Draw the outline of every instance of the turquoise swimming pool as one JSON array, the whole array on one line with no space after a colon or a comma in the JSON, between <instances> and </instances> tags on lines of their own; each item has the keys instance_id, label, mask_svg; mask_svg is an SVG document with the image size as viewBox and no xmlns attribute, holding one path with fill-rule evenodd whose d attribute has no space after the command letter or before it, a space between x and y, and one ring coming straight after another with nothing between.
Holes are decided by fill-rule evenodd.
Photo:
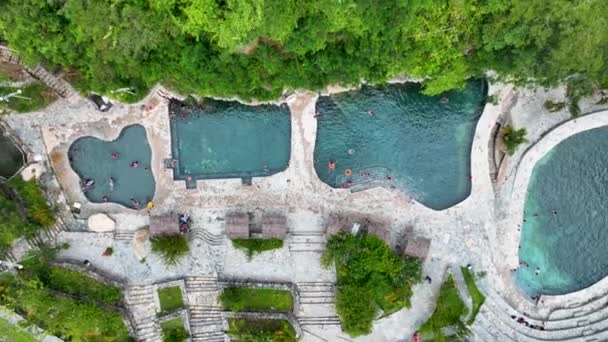
<instances>
[{"instance_id":1,"label":"turquoise swimming pool","mask_svg":"<svg viewBox=\"0 0 608 342\"><path fill-rule=\"evenodd\" d=\"M68 151L68 156L71 166L80 178L81 188L88 199L93 203L114 202L130 208L139 209L145 208L146 204L153 199L155 191L155 182L151 167L151 149L147 140L145 127L136 124L124 128L117 139L113 141L106 141L93 137L84 137L77 140L71 145Z\"/></svg>"},{"instance_id":2,"label":"turquoise swimming pool","mask_svg":"<svg viewBox=\"0 0 608 342\"><path fill-rule=\"evenodd\" d=\"M540 294L559 295L579 290L594 284L608 274L608 217L605 204L608 199L608 159L606 153L608 149L608 126L579 133L564 140L549 152L535 165L527 190L519 254L521 265L515 274L516 282L524 292L532 296Z\"/></svg>"},{"instance_id":3,"label":"turquoise swimming pool","mask_svg":"<svg viewBox=\"0 0 608 342\"><path fill-rule=\"evenodd\" d=\"M424 205L437 210L448 208L463 200L469 195L471 187L470 170L470 155L475 127L484 107L486 95L485 81L480 80L468 81L465 90L448 92L438 96L426 96L422 94L420 85L416 83L395 84L380 86L364 86L359 90L320 97L316 105L318 128L314 155L316 172L320 179L334 188L348 188L354 191L380 186L402 190Z\"/></svg>"},{"instance_id":4,"label":"turquoise swimming pool","mask_svg":"<svg viewBox=\"0 0 608 342\"><path fill-rule=\"evenodd\" d=\"M177 160L174 170L174 179L179 180L213 179L224 178L243 178L269 176L287 169L290 156L291 123L289 108L285 105L278 106L272 105L246 106L237 102L206 99L199 106L189 105L176 101L172 101L169 108L173 159Z\"/></svg>"}]
</instances>

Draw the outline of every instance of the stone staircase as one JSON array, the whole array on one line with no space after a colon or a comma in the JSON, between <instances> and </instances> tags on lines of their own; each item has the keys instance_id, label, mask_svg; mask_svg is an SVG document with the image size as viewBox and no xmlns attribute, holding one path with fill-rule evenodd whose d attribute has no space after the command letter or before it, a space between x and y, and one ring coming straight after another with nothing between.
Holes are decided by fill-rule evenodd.
<instances>
[{"instance_id":1,"label":"stone staircase","mask_svg":"<svg viewBox=\"0 0 608 342\"><path fill-rule=\"evenodd\" d=\"M116 230L114 233L114 239L120 241L129 241L133 239L134 237L135 231L129 230Z\"/></svg>"},{"instance_id":2,"label":"stone staircase","mask_svg":"<svg viewBox=\"0 0 608 342\"><path fill-rule=\"evenodd\" d=\"M297 232L290 232L288 239L288 244L290 252L313 252L322 253L325 249L326 240L325 233L320 231L299 231Z\"/></svg>"},{"instance_id":3,"label":"stone staircase","mask_svg":"<svg viewBox=\"0 0 608 342\"><path fill-rule=\"evenodd\" d=\"M214 234L202 228L193 228L189 233L189 237L191 240L198 239L212 246L218 246L223 244L224 238L224 234Z\"/></svg>"},{"instance_id":4,"label":"stone staircase","mask_svg":"<svg viewBox=\"0 0 608 342\"><path fill-rule=\"evenodd\" d=\"M55 76L49 72L43 67L40 65L38 65L33 68L27 70L33 77L38 79L44 83L61 97L71 101L79 98L79 94L75 91L71 85L60 77Z\"/></svg>"},{"instance_id":5,"label":"stone staircase","mask_svg":"<svg viewBox=\"0 0 608 342\"><path fill-rule=\"evenodd\" d=\"M57 218L54 225L48 229L42 230L35 236L26 240L28 244L31 248L37 248L43 245L48 244L56 240L56 236L63 231L67 230L65 225L61 219Z\"/></svg>"},{"instance_id":6,"label":"stone staircase","mask_svg":"<svg viewBox=\"0 0 608 342\"><path fill-rule=\"evenodd\" d=\"M162 341L162 335L160 326L157 320L154 287L151 285L137 285L133 286L129 286L125 292L125 301L134 321L135 327L135 332L137 341L148 342L158 342Z\"/></svg>"},{"instance_id":7,"label":"stone staircase","mask_svg":"<svg viewBox=\"0 0 608 342\"><path fill-rule=\"evenodd\" d=\"M298 282L297 287L299 298L299 305L297 317L298 322L303 328L306 326L333 326L340 325L340 321L335 311L335 285L331 282Z\"/></svg>"},{"instance_id":8,"label":"stone staircase","mask_svg":"<svg viewBox=\"0 0 608 342\"><path fill-rule=\"evenodd\" d=\"M190 304L188 309L191 335L192 342L223 342L227 337L224 332L224 320L222 314L222 308L217 305L220 289L219 281L217 276L191 276L185 278L185 285L189 298L195 298L190 300Z\"/></svg>"},{"instance_id":9,"label":"stone staircase","mask_svg":"<svg viewBox=\"0 0 608 342\"><path fill-rule=\"evenodd\" d=\"M520 313L495 293L489 292L472 328L477 340L486 342L489 334L495 341L570 341L591 342L608 341L608 294L571 307L557 309L551 313L547 319L531 318ZM520 316L524 319L526 323L518 323Z\"/></svg>"},{"instance_id":10,"label":"stone staircase","mask_svg":"<svg viewBox=\"0 0 608 342\"><path fill-rule=\"evenodd\" d=\"M9 270L11 267L5 263L3 262L16 263L19 261L15 258L15 257L11 251L9 251L0 257L0 261L4 261L0 264L0 273Z\"/></svg>"}]
</instances>

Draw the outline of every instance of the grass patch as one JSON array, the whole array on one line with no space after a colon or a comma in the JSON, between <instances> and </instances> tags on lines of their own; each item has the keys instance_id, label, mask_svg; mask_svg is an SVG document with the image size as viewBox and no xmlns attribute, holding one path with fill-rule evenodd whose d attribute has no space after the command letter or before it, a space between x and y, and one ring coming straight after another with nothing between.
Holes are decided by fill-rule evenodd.
<instances>
[{"instance_id":1,"label":"grass patch","mask_svg":"<svg viewBox=\"0 0 608 342\"><path fill-rule=\"evenodd\" d=\"M412 293L411 286L421 280L421 263L419 259L410 257L403 258L396 255L384 241L373 235L355 235L344 233L340 233L331 237L327 243L327 248L322 257L322 266L329 267L335 263L338 281L336 308L341 320L343 330L353 337L371 333L372 323L379 311L387 315L410 305L410 300Z\"/></svg>"},{"instance_id":2,"label":"grass patch","mask_svg":"<svg viewBox=\"0 0 608 342\"><path fill-rule=\"evenodd\" d=\"M479 290L475 283L475 275L466 267L460 267L469 293L472 299L472 308L471 313L468 319L466 325L472 325L481 307L485 301L485 297Z\"/></svg>"},{"instance_id":3,"label":"grass patch","mask_svg":"<svg viewBox=\"0 0 608 342\"><path fill-rule=\"evenodd\" d=\"M184 327L184 323L182 319L178 317L161 323L161 327L163 336L163 342L181 342L185 340L190 336Z\"/></svg>"},{"instance_id":4,"label":"grass patch","mask_svg":"<svg viewBox=\"0 0 608 342\"><path fill-rule=\"evenodd\" d=\"M264 342L268 341L277 342L293 342L297 341L295 331L288 321L284 320L261 320L239 319L233 319L229 319L229 328L228 332L237 342Z\"/></svg>"},{"instance_id":5,"label":"grass patch","mask_svg":"<svg viewBox=\"0 0 608 342\"><path fill-rule=\"evenodd\" d=\"M46 284L49 288L65 293L109 305L118 305L122 298L122 291L118 288L98 281L86 275L79 272L58 267L51 267Z\"/></svg>"},{"instance_id":6,"label":"grass patch","mask_svg":"<svg viewBox=\"0 0 608 342\"><path fill-rule=\"evenodd\" d=\"M173 235L161 235L151 239L152 245L152 252L159 255L168 266L175 265L179 262L180 259L186 256L189 252L189 247L188 242L185 236L181 234L177 234Z\"/></svg>"},{"instance_id":7,"label":"grass patch","mask_svg":"<svg viewBox=\"0 0 608 342\"><path fill-rule=\"evenodd\" d=\"M174 287L165 287L158 289L158 293L161 310L162 313L170 312L178 309L183 307L182 293L181 289L178 285Z\"/></svg>"},{"instance_id":8,"label":"grass patch","mask_svg":"<svg viewBox=\"0 0 608 342\"><path fill-rule=\"evenodd\" d=\"M121 317L118 312L104 309L92 302L80 301L70 298L58 296L43 287L40 281L36 279L24 279L5 273L0 275L0 303L13 309L30 322L39 326L49 333L57 336L67 341L128 341L128 331Z\"/></svg>"},{"instance_id":9,"label":"grass patch","mask_svg":"<svg viewBox=\"0 0 608 342\"><path fill-rule=\"evenodd\" d=\"M12 325L11 323L3 319L0 319L0 336L2 337L2 341L17 342L37 342L38 340L32 335L19 326Z\"/></svg>"},{"instance_id":10,"label":"grass patch","mask_svg":"<svg viewBox=\"0 0 608 342\"><path fill-rule=\"evenodd\" d=\"M225 310L236 311L262 311L285 312L291 312L293 309L293 298L290 292L286 290L263 289L236 287L230 287L224 289L220 296L220 300Z\"/></svg>"},{"instance_id":11,"label":"grass patch","mask_svg":"<svg viewBox=\"0 0 608 342\"><path fill-rule=\"evenodd\" d=\"M6 95L21 90L21 94L18 96L30 98L28 99L18 98L14 97L10 98L8 102L0 102L0 108L21 113L34 111L45 107L57 99L53 92L40 82L35 82L22 88L0 87L0 96Z\"/></svg>"},{"instance_id":12,"label":"grass patch","mask_svg":"<svg viewBox=\"0 0 608 342\"><path fill-rule=\"evenodd\" d=\"M249 258L251 258L256 254L275 249L283 248L283 240L277 239L236 239L231 241L235 248L242 250L246 253Z\"/></svg>"},{"instance_id":13,"label":"grass patch","mask_svg":"<svg viewBox=\"0 0 608 342\"><path fill-rule=\"evenodd\" d=\"M444 335L443 328L451 327L455 328L456 335L461 336L468 334L468 330L461 320L466 315L468 311L459 294L453 277L450 273L447 280L442 284L437 302L436 307L431 317L419 328L419 332L425 336L424 341L444 342L448 341L448 337Z\"/></svg>"},{"instance_id":14,"label":"grass patch","mask_svg":"<svg viewBox=\"0 0 608 342\"><path fill-rule=\"evenodd\" d=\"M47 204L45 197L35 181L26 182L20 177L15 177L7 184L3 184L0 190L0 254L6 252L14 241L21 237L31 238L36 235L39 231L47 228L55 223L54 214Z\"/></svg>"}]
</instances>

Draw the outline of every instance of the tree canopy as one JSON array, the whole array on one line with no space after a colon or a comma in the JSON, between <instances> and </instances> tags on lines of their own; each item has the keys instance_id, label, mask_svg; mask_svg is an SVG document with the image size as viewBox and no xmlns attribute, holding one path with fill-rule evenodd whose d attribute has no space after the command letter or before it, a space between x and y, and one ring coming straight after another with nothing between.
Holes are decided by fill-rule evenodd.
<instances>
[{"instance_id":1,"label":"tree canopy","mask_svg":"<svg viewBox=\"0 0 608 342\"><path fill-rule=\"evenodd\" d=\"M380 82L402 73L425 79L425 92L432 94L463 86L466 78L491 70L515 82L534 82L544 85L551 85L573 76L582 77L596 86L606 86L608 80L608 18L602 14L605 2L601 0L474 0L470 1L454 0L431 1L401 0L376 1L364 0L221 0L6 0L0 3L0 36L29 63L44 62L50 66L62 68L71 75L79 88L107 93L120 87L133 87L140 96L159 81L182 92L204 95L253 97L261 99L276 97L285 89L302 88L317 89L328 84L355 84L361 81Z\"/></svg>"}]
</instances>

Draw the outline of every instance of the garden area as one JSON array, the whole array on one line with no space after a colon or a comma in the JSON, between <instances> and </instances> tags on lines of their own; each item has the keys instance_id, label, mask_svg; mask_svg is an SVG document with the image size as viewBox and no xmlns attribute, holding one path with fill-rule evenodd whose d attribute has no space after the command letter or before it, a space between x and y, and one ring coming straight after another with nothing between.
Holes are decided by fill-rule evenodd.
<instances>
[{"instance_id":1,"label":"garden area","mask_svg":"<svg viewBox=\"0 0 608 342\"><path fill-rule=\"evenodd\" d=\"M297 341L295 330L287 320L264 320L242 319L229 319L229 328L228 332L235 341L240 342L293 342Z\"/></svg>"},{"instance_id":2,"label":"garden area","mask_svg":"<svg viewBox=\"0 0 608 342\"><path fill-rule=\"evenodd\" d=\"M49 263L55 253L54 249L45 248L28 256L22 261L23 269L16 275L6 273L0 274L0 304L8 307L24 317L27 321L44 329L50 334L55 335L67 341L128 341L128 332L126 326L116 306L122 296L120 290L99 282L85 275L73 271L52 267L49 273Z\"/></svg>"},{"instance_id":3,"label":"garden area","mask_svg":"<svg viewBox=\"0 0 608 342\"><path fill-rule=\"evenodd\" d=\"M16 326L5 320L0 317L0 337L7 339L2 341L15 342L37 342L38 340L33 335L26 331L20 326Z\"/></svg>"},{"instance_id":4,"label":"garden area","mask_svg":"<svg viewBox=\"0 0 608 342\"><path fill-rule=\"evenodd\" d=\"M372 327L372 321L376 319L379 312L384 316L404 308L410 307L410 299L412 295L411 287L421 280L421 262L418 258L406 257L401 257L395 254L383 240L373 235L354 235L343 232L332 236L328 241L326 249L321 260L324 267L335 265L338 279L336 308L341 321L343 330L353 337L370 334Z\"/></svg>"},{"instance_id":5,"label":"garden area","mask_svg":"<svg viewBox=\"0 0 608 342\"><path fill-rule=\"evenodd\" d=\"M290 292L286 290L265 289L238 287L229 287L224 289L220 297L220 301L225 311L226 310L239 312L246 311L259 312L263 311L282 312L289 312L293 311L293 298Z\"/></svg>"},{"instance_id":6,"label":"garden area","mask_svg":"<svg viewBox=\"0 0 608 342\"><path fill-rule=\"evenodd\" d=\"M423 337L423 341L443 342L447 342L449 337L455 337L462 338L468 334L468 330L463 321L468 313L468 309L460 297L453 277L450 273L447 279L442 285L437 302L436 307L431 317L420 327L418 331ZM446 334L447 329L450 333Z\"/></svg>"},{"instance_id":7,"label":"garden area","mask_svg":"<svg viewBox=\"0 0 608 342\"><path fill-rule=\"evenodd\" d=\"M31 238L35 236L39 231L49 228L55 223L55 217L36 181L25 181L20 177L15 177L8 182L0 184L0 254L7 252L14 241L22 237Z\"/></svg>"},{"instance_id":8,"label":"garden area","mask_svg":"<svg viewBox=\"0 0 608 342\"><path fill-rule=\"evenodd\" d=\"M6 87L0 86L0 98L4 97L8 95L7 101L0 101L0 111L11 111L20 113L27 112L31 112L45 107L56 100L56 96L51 89L47 88L42 82L36 81L21 87ZM12 96L8 94L13 94Z\"/></svg>"},{"instance_id":9,"label":"garden area","mask_svg":"<svg viewBox=\"0 0 608 342\"><path fill-rule=\"evenodd\" d=\"M171 235L161 235L151 238L152 252L160 256L167 266L173 266L179 263L182 258L188 255L190 250L187 238L182 234L175 234Z\"/></svg>"},{"instance_id":10,"label":"garden area","mask_svg":"<svg viewBox=\"0 0 608 342\"><path fill-rule=\"evenodd\" d=\"M235 239L231 241L233 245L236 248L244 251L250 260L255 254L263 253L263 252L281 248L283 247L283 240L277 239Z\"/></svg>"},{"instance_id":11,"label":"garden area","mask_svg":"<svg viewBox=\"0 0 608 342\"><path fill-rule=\"evenodd\" d=\"M161 323L161 328L163 336L163 342L182 342L190 336L184 326L184 320L180 317L178 317Z\"/></svg>"},{"instance_id":12,"label":"garden area","mask_svg":"<svg viewBox=\"0 0 608 342\"><path fill-rule=\"evenodd\" d=\"M161 309L161 313L168 313L174 311L183 307L183 301L181 288L178 286L171 287L165 287L158 289L158 295Z\"/></svg>"}]
</instances>

